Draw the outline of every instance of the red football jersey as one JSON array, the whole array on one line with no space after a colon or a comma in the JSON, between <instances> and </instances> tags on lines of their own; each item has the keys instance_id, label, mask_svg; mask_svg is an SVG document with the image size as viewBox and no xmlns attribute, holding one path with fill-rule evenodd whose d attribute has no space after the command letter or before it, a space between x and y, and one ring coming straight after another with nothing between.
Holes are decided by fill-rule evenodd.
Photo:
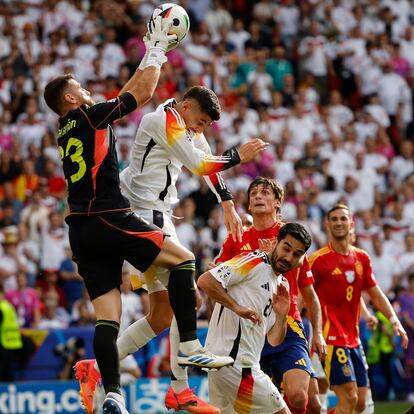
<instances>
[{"instance_id":1,"label":"red football jersey","mask_svg":"<svg viewBox=\"0 0 414 414\"><path fill-rule=\"evenodd\" d=\"M215 260L217 264L231 259L242 252L249 251L253 251L259 249L259 239L275 239L284 223L280 221L276 221L271 227L260 231L251 226L244 230L242 238L242 242L236 241L235 243L231 235L227 236L226 240L224 241L222 249ZM310 285L314 283L314 282L308 260L305 255L303 265L299 268L293 269L283 275L288 279L290 287L290 299L291 303L289 313L289 315L295 320L301 321L300 313L297 306L297 302L298 290Z\"/></svg>"},{"instance_id":2,"label":"red football jersey","mask_svg":"<svg viewBox=\"0 0 414 414\"><path fill-rule=\"evenodd\" d=\"M362 290L367 290L377 285L372 271L371 260L365 251L352 246L349 255L343 255L335 251L330 244L314 253L309 260L315 282L314 287L321 303L323 318L323 333L327 344L352 348L359 346L360 299Z\"/></svg>"}]
</instances>

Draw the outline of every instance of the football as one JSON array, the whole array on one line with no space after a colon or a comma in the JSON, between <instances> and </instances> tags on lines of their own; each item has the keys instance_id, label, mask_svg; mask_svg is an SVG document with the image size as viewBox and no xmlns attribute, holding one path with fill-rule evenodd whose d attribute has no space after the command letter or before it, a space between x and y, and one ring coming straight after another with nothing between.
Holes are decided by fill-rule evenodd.
<instances>
[{"instance_id":1,"label":"football","mask_svg":"<svg viewBox=\"0 0 414 414\"><path fill-rule=\"evenodd\" d=\"M171 3L165 3L160 5L155 8L152 14L152 18L154 18L161 14L163 18L171 18L173 22L169 34L176 34L178 43L185 37L189 30L190 26L190 22L189 17L185 9L177 4ZM177 45L175 43L174 47ZM168 48L171 49L171 47Z\"/></svg>"}]
</instances>

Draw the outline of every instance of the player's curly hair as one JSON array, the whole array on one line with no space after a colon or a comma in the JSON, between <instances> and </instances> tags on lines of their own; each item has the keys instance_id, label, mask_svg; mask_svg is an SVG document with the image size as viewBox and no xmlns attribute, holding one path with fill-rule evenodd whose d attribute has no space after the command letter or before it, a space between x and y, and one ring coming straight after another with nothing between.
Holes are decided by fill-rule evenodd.
<instances>
[{"instance_id":1,"label":"player's curly hair","mask_svg":"<svg viewBox=\"0 0 414 414\"><path fill-rule=\"evenodd\" d=\"M44 92L44 98L46 103L53 111L59 115L61 114L62 96L68 84L69 80L74 79L74 76L71 74L67 74L57 77L49 82L45 87Z\"/></svg>"},{"instance_id":2,"label":"player's curly hair","mask_svg":"<svg viewBox=\"0 0 414 414\"><path fill-rule=\"evenodd\" d=\"M251 182L248 188L248 192L247 193L248 199L250 199L250 194L253 188L260 186L258 185L263 185L263 187L271 189L275 196L276 200L280 201L280 203L283 203L284 197L284 189L282 185L282 184L275 180L270 178L259 176L258 176Z\"/></svg>"},{"instance_id":3,"label":"player's curly hair","mask_svg":"<svg viewBox=\"0 0 414 414\"><path fill-rule=\"evenodd\" d=\"M194 86L189 89L184 95L183 100L192 99L196 101L199 105L202 112L206 114L214 121L220 120L221 108L217 95L210 89L202 86Z\"/></svg>"}]
</instances>

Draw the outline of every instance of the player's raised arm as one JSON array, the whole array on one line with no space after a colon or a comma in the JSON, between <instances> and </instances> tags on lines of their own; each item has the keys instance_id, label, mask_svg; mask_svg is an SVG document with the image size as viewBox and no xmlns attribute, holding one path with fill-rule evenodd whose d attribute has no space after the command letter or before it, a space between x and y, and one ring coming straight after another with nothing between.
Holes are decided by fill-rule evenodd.
<instances>
[{"instance_id":1,"label":"player's raised arm","mask_svg":"<svg viewBox=\"0 0 414 414\"><path fill-rule=\"evenodd\" d=\"M144 105L152 96L158 82L161 66L168 60L165 56L169 42L177 35L168 35L168 31L172 23L171 19L164 18L158 16L152 20L152 24L144 39L146 49L146 53L139 67L135 73L120 91L119 95L125 92L131 93L134 97L138 106Z\"/></svg>"},{"instance_id":2,"label":"player's raised arm","mask_svg":"<svg viewBox=\"0 0 414 414\"><path fill-rule=\"evenodd\" d=\"M244 144L237 149L233 147L223 152L223 155L215 156L200 149L195 146L192 140L187 137L187 130L186 125L180 115L173 109L167 109L166 118L166 140L158 143L168 150L174 156L186 167L196 175L211 175L228 169L240 163L249 162L262 152L268 145L260 139L255 138Z\"/></svg>"}]
</instances>

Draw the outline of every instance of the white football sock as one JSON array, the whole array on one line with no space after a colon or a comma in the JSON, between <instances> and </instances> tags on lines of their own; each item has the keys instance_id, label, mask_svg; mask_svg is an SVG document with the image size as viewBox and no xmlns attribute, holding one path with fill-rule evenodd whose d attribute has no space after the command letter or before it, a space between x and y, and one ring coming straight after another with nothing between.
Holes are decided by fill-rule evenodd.
<instances>
[{"instance_id":1,"label":"white football sock","mask_svg":"<svg viewBox=\"0 0 414 414\"><path fill-rule=\"evenodd\" d=\"M320 392L319 397L319 398L321 405L321 414L326 414L327 412L327 393L326 393L321 394Z\"/></svg>"},{"instance_id":2,"label":"white football sock","mask_svg":"<svg viewBox=\"0 0 414 414\"><path fill-rule=\"evenodd\" d=\"M148 343L152 339L157 335L153 330L148 322L146 317L144 317L130 325L119 337L117 341L117 344L119 356L119 360L123 360L127 356L134 353Z\"/></svg>"},{"instance_id":3,"label":"white football sock","mask_svg":"<svg viewBox=\"0 0 414 414\"><path fill-rule=\"evenodd\" d=\"M180 346L180 337L178 329L177 322L175 316L174 316L171 323L170 332L170 363L172 374L175 379L171 379L171 386L175 393L179 393L189 387L188 382L187 368L183 368L179 366L177 362L177 358Z\"/></svg>"}]
</instances>

